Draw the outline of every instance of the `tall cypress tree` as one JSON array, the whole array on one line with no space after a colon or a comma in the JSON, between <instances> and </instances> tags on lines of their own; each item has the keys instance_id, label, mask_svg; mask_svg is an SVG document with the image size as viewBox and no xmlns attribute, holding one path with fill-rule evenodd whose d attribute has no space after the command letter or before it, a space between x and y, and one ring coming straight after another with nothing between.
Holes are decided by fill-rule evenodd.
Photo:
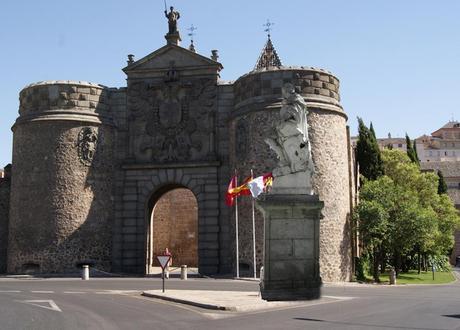
<instances>
[{"instance_id":1,"label":"tall cypress tree","mask_svg":"<svg viewBox=\"0 0 460 330\"><path fill-rule=\"evenodd\" d=\"M416 145L416 139L414 139L413 142L413 151L415 155L417 162L420 163L420 159L419 159L417 150Z\"/></svg>"},{"instance_id":2,"label":"tall cypress tree","mask_svg":"<svg viewBox=\"0 0 460 330\"><path fill-rule=\"evenodd\" d=\"M411 140L406 132L406 142L407 154L411 161L414 163L418 164L419 162L418 157L416 151L413 146ZM415 144L415 139L414 142Z\"/></svg>"},{"instance_id":3,"label":"tall cypress tree","mask_svg":"<svg viewBox=\"0 0 460 330\"><path fill-rule=\"evenodd\" d=\"M446 194L447 192L447 185L444 178L443 174L439 169L438 174L438 194Z\"/></svg>"},{"instance_id":4,"label":"tall cypress tree","mask_svg":"<svg viewBox=\"0 0 460 330\"><path fill-rule=\"evenodd\" d=\"M372 122L370 122L370 125L369 130L372 136L375 140L377 140L376 135Z\"/></svg>"},{"instance_id":5,"label":"tall cypress tree","mask_svg":"<svg viewBox=\"0 0 460 330\"><path fill-rule=\"evenodd\" d=\"M383 174L383 163L379 147L377 141L375 137L375 132L372 134L373 128L372 126L372 131L365 125L361 118L358 117L358 130L359 136L356 149L357 155L357 159L360 169L360 173L366 178L370 180L374 180Z\"/></svg>"}]
</instances>

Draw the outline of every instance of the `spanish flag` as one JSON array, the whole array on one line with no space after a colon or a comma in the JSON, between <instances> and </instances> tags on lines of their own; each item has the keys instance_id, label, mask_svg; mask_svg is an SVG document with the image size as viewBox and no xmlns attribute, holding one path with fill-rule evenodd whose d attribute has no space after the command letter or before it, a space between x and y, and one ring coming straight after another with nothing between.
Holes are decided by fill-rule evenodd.
<instances>
[{"instance_id":1,"label":"spanish flag","mask_svg":"<svg viewBox=\"0 0 460 330\"><path fill-rule=\"evenodd\" d=\"M251 195L251 193L248 184L252 179L252 177L247 177L243 182L241 185L237 186L237 175L233 176L228 186L227 192L226 195L226 205L231 206L233 206L234 202L234 198L235 198L240 195Z\"/></svg>"},{"instance_id":2,"label":"spanish flag","mask_svg":"<svg viewBox=\"0 0 460 330\"><path fill-rule=\"evenodd\" d=\"M249 195L251 194L249 189L248 182L250 182L253 178L250 176L245 179L244 179L242 184L238 186L233 188L230 192L232 194L236 196L243 195Z\"/></svg>"},{"instance_id":3,"label":"spanish flag","mask_svg":"<svg viewBox=\"0 0 460 330\"><path fill-rule=\"evenodd\" d=\"M234 197L235 197L232 193L233 189L236 188L237 182L237 177L235 174L231 179L230 183L229 183L226 195L226 205L229 206L233 206L234 202Z\"/></svg>"}]
</instances>

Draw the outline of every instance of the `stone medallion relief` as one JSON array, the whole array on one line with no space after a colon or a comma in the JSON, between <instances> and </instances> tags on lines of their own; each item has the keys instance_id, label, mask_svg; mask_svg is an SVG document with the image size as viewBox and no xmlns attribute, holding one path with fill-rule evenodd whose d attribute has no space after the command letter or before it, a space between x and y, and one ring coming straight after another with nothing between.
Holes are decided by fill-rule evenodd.
<instances>
[{"instance_id":1,"label":"stone medallion relief","mask_svg":"<svg viewBox=\"0 0 460 330\"><path fill-rule=\"evenodd\" d=\"M80 130L78 135L77 142L78 155L81 162L86 166L90 166L92 163L95 156L96 151L98 142L100 140L100 136L98 136L98 132L96 128L92 127L85 127Z\"/></svg>"}]
</instances>

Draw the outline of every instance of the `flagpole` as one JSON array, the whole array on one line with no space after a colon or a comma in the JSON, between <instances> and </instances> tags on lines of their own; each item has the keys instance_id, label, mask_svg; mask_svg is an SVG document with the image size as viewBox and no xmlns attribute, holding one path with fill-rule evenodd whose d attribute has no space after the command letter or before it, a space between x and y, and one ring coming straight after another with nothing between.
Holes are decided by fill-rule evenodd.
<instances>
[{"instance_id":1,"label":"flagpole","mask_svg":"<svg viewBox=\"0 0 460 330\"><path fill-rule=\"evenodd\" d=\"M235 226L236 246L236 278L239 278L239 248L238 229L238 196L235 196ZM238 186L238 180L236 168L235 170L235 186Z\"/></svg>"},{"instance_id":2,"label":"flagpole","mask_svg":"<svg viewBox=\"0 0 460 330\"><path fill-rule=\"evenodd\" d=\"M252 222L253 246L253 261L254 275L254 279L258 278L257 277L257 273L256 254L256 249L255 230L255 198L251 196L252 198ZM253 180L253 171L251 168L251 177Z\"/></svg>"}]
</instances>

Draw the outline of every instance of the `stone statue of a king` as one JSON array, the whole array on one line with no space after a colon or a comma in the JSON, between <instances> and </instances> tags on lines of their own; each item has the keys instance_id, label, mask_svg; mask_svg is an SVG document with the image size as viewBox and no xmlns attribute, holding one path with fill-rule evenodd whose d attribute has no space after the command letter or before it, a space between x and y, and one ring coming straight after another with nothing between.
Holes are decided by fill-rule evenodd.
<instances>
[{"instance_id":1,"label":"stone statue of a king","mask_svg":"<svg viewBox=\"0 0 460 330\"><path fill-rule=\"evenodd\" d=\"M282 92L283 100L279 115L280 119L279 123L274 127L273 132L265 141L276 154L278 158L278 167L273 170L275 181L272 193L281 193L312 194L311 178L313 174L314 170L308 133L307 106L302 96L295 92L295 87L290 83L286 83L282 88Z\"/></svg>"}]
</instances>

